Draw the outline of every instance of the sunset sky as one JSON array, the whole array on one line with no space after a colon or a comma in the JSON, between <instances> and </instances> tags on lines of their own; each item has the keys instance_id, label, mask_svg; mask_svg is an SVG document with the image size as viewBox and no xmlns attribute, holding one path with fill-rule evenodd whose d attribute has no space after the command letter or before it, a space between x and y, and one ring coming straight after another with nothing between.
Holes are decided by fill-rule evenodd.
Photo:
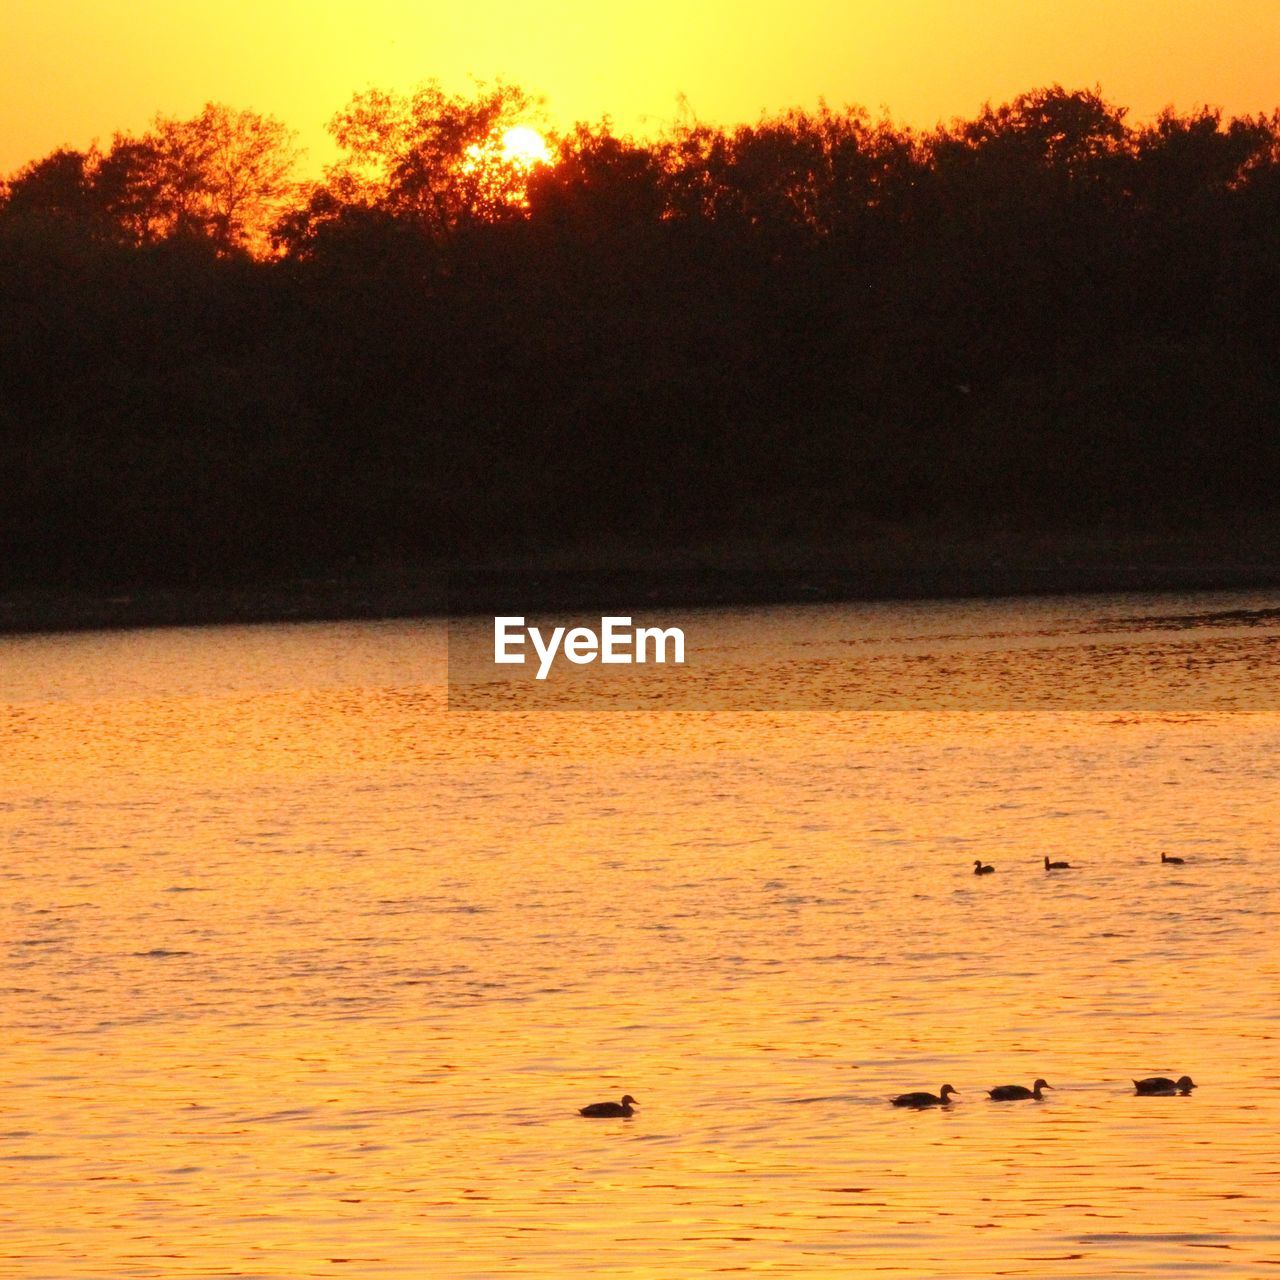
<instances>
[{"instance_id":1,"label":"sunset sky","mask_svg":"<svg viewBox=\"0 0 1280 1280\"><path fill-rule=\"evenodd\" d=\"M1274 0L985 0L903 0L790 0L649 0L648 4L496 0L481 5L399 0L228 0L211 6L174 5L171 0L5 0L5 75L0 82L0 173L59 147L144 128L154 114L190 115L209 99L276 115L298 131L312 169L331 157L323 125L355 90L372 86L403 90L433 76L452 91L466 91L470 77L507 79L546 97L549 125L610 115L624 129L648 133L674 118L681 93L699 118L719 124L792 105L860 103L917 126L972 113L987 99L1002 100L1037 84L1094 85L1142 118L1170 103L1185 110L1206 102L1236 113L1270 110L1280 103L1280 5Z\"/></svg>"}]
</instances>

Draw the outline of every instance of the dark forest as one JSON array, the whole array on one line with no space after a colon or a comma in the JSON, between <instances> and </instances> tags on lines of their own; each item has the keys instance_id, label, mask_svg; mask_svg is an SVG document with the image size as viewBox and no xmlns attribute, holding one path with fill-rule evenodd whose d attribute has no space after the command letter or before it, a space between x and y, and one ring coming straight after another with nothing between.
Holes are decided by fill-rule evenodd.
<instances>
[{"instance_id":1,"label":"dark forest","mask_svg":"<svg viewBox=\"0 0 1280 1280\"><path fill-rule=\"evenodd\" d=\"M1135 124L1097 92L1044 88L931 131L909 130L856 109L798 110L730 129L684 121L652 140L620 136L606 121L549 137L551 164L504 162L494 141L537 106L504 84L456 98L429 84L412 95L358 94L331 125L343 158L315 182L299 183L290 132L274 120L220 106L82 151L62 149L9 176L0 194L0 586L203 584L362 563L459 563L603 543L663 549L723 538L849 544L877 529L926 525L964 531L1195 528L1274 512L1280 460L1280 116L1225 119L1211 109Z\"/></svg>"}]
</instances>

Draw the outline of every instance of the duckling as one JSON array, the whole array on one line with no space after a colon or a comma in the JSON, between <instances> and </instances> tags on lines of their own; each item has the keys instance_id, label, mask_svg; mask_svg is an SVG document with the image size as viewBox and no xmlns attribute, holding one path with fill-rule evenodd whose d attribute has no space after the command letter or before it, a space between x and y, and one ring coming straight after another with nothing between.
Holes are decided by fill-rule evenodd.
<instances>
[{"instance_id":1,"label":"duckling","mask_svg":"<svg viewBox=\"0 0 1280 1280\"><path fill-rule=\"evenodd\" d=\"M931 1094L927 1092L916 1092L906 1093L890 1099L893 1106L900 1107L922 1108L936 1106L945 1106L950 1105L950 1095L958 1096L958 1092L949 1084L944 1084L940 1091L940 1096Z\"/></svg>"},{"instance_id":2,"label":"duckling","mask_svg":"<svg viewBox=\"0 0 1280 1280\"><path fill-rule=\"evenodd\" d=\"M1002 1101L1032 1099L1042 1101L1042 1089L1053 1089L1044 1079L1036 1079L1032 1090L1020 1085L1005 1085L988 1090L991 1100Z\"/></svg>"},{"instance_id":3,"label":"duckling","mask_svg":"<svg viewBox=\"0 0 1280 1280\"><path fill-rule=\"evenodd\" d=\"M630 1118L633 1114L633 1107L637 1101L629 1094L622 1098L621 1103L609 1102L603 1102L589 1105L578 1110L581 1116L594 1118L605 1117L621 1117Z\"/></svg>"},{"instance_id":4,"label":"duckling","mask_svg":"<svg viewBox=\"0 0 1280 1280\"><path fill-rule=\"evenodd\" d=\"M1197 1087L1190 1076L1185 1075L1176 1080L1164 1077L1152 1077L1133 1081L1137 1095L1171 1095L1176 1093L1185 1096Z\"/></svg>"}]
</instances>

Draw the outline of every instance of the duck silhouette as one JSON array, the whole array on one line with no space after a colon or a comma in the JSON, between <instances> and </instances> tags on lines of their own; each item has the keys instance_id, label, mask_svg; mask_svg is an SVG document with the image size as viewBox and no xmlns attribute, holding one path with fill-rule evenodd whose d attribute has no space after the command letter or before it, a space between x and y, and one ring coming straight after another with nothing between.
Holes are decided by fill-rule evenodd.
<instances>
[{"instance_id":1,"label":"duck silhouette","mask_svg":"<svg viewBox=\"0 0 1280 1280\"><path fill-rule=\"evenodd\" d=\"M927 1092L916 1092L906 1093L890 1099L893 1106L898 1107L923 1108L935 1106L945 1106L950 1105L950 1096L959 1094L950 1084L944 1084L940 1091L940 1095L934 1095Z\"/></svg>"},{"instance_id":2,"label":"duck silhouette","mask_svg":"<svg viewBox=\"0 0 1280 1280\"><path fill-rule=\"evenodd\" d=\"M1032 1090L1020 1085L1004 1085L988 1090L991 1100L1002 1101L1032 1099L1042 1101L1042 1089L1053 1089L1044 1079L1036 1079Z\"/></svg>"},{"instance_id":3,"label":"duck silhouette","mask_svg":"<svg viewBox=\"0 0 1280 1280\"><path fill-rule=\"evenodd\" d=\"M994 873L995 867L989 864L984 864L979 860L975 860L974 867L974 875L982 875Z\"/></svg>"},{"instance_id":4,"label":"duck silhouette","mask_svg":"<svg viewBox=\"0 0 1280 1280\"><path fill-rule=\"evenodd\" d=\"M1044 869L1047 871L1053 870L1070 869L1070 863L1066 861L1051 861L1049 857L1045 855L1044 860Z\"/></svg>"},{"instance_id":5,"label":"duck silhouette","mask_svg":"<svg viewBox=\"0 0 1280 1280\"><path fill-rule=\"evenodd\" d=\"M1170 856L1166 853L1162 851L1161 856L1161 864L1184 865L1185 859L1181 857L1174 856Z\"/></svg>"},{"instance_id":6,"label":"duck silhouette","mask_svg":"<svg viewBox=\"0 0 1280 1280\"><path fill-rule=\"evenodd\" d=\"M630 1118L633 1114L633 1108L637 1101L629 1094L623 1097L620 1103L614 1102L604 1102L591 1104L578 1110L580 1115L588 1118L621 1117Z\"/></svg>"},{"instance_id":7,"label":"duck silhouette","mask_svg":"<svg viewBox=\"0 0 1280 1280\"><path fill-rule=\"evenodd\" d=\"M1186 1097L1196 1086L1190 1076L1184 1075L1175 1080L1165 1077L1152 1077L1133 1081L1137 1095L1165 1095L1180 1094Z\"/></svg>"}]
</instances>

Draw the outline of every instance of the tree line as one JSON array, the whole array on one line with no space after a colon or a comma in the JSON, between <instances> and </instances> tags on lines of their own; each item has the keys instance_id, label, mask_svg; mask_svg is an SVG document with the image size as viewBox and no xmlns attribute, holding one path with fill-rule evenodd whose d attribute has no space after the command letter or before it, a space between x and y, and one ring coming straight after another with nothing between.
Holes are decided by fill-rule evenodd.
<instances>
[{"instance_id":1,"label":"tree line","mask_svg":"<svg viewBox=\"0 0 1280 1280\"><path fill-rule=\"evenodd\" d=\"M1097 91L1042 88L930 131L914 130L854 108L791 111L728 128L686 119L645 140L598 122L548 136L547 162L505 151L504 138L539 109L523 90L502 84L455 96L430 83L409 94L364 91L331 122L340 157L317 181L299 180L294 136L277 120L220 106L85 150L61 149L13 173L0 189L0 537L6 581L199 581L362 560L459 558L621 540L649 547L727 538L853 541L875 527L936 522L962 529L1179 526L1271 512L1280 463L1280 114L1227 119L1209 108L1135 124Z\"/></svg>"}]
</instances>

